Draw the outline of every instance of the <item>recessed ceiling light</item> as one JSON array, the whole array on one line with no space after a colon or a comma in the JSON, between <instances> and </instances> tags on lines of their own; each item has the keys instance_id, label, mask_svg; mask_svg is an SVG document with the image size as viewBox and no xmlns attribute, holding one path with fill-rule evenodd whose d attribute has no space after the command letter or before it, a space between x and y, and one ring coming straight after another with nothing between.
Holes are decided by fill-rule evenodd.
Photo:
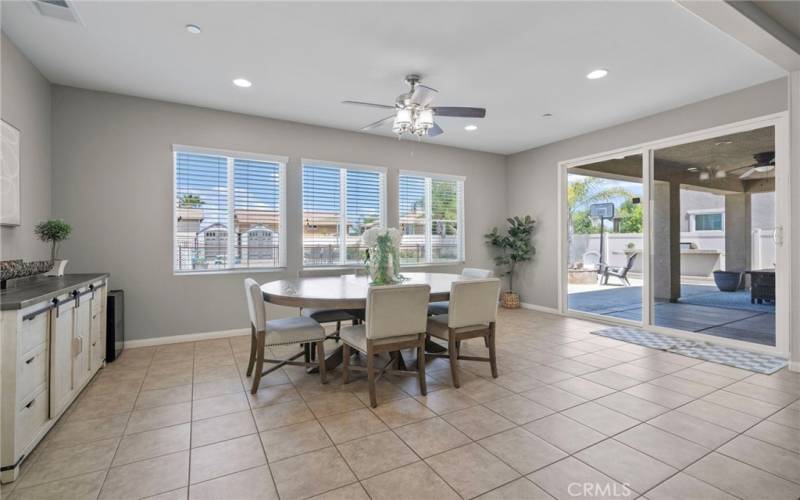
<instances>
[{"instance_id":1,"label":"recessed ceiling light","mask_svg":"<svg viewBox=\"0 0 800 500\"><path fill-rule=\"evenodd\" d=\"M551 117L553 116L552 113L546 113L542 114L542 117L549 118L547 117Z\"/></svg>"},{"instance_id":2,"label":"recessed ceiling light","mask_svg":"<svg viewBox=\"0 0 800 500\"><path fill-rule=\"evenodd\" d=\"M473 131L477 130L478 126L473 124L469 124L464 127L464 129L467 131Z\"/></svg>"},{"instance_id":3,"label":"recessed ceiling light","mask_svg":"<svg viewBox=\"0 0 800 500\"><path fill-rule=\"evenodd\" d=\"M199 26L192 24L188 24L184 27L189 33L194 34L200 34L202 30Z\"/></svg>"},{"instance_id":4,"label":"recessed ceiling light","mask_svg":"<svg viewBox=\"0 0 800 500\"><path fill-rule=\"evenodd\" d=\"M233 80L233 84L239 87L244 88L248 88L252 86L252 82L246 79L242 78L237 78Z\"/></svg>"},{"instance_id":5,"label":"recessed ceiling light","mask_svg":"<svg viewBox=\"0 0 800 500\"><path fill-rule=\"evenodd\" d=\"M595 69L586 75L587 78L592 80L596 79L600 79L603 78L608 75L608 70L604 69Z\"/></svg>"}]
</instances>

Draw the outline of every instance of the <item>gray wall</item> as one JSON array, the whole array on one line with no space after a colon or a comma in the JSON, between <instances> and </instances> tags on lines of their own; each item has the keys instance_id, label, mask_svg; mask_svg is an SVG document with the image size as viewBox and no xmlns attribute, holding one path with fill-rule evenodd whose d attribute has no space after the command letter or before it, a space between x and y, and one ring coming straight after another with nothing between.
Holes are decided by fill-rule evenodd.
<instances>
[{"instance_id":1,"label":"gray wall","mask_svg":"<svg viewBox=\"0 0 800 500\"><path fill-rule=\"evenodd\" d=\"M50 84L6 36L3 32L0 39L2 47L0 65L2 76L2 94L0 98L1 118L21 131L21 225L16 227L0 227L0 259L4 260L20 258L27 260L49 259L49 246L36 238L33 231L35 224L48 218L51 212L51 97Z\"/></svg>"},{"instance_id":2,"label":"gray wall","mask_svg":"<svg viewBox=\"0 0 800 500\"><path fill-rule=\"evenodd\" d=\"M247 327L242 281L247 273L198 276L172 276L172 143L288 156L287 180L288 268L285 272L252 274L260 282L298 275L301 261L301 209L299 164L301 157L384 166L388 168L388 224L397 225L397 170L412 169L465 176L466 261L469 266L492 266L490 255L482 236L488 229L505 221L506 158L502 156L380 137L113 94L53 86L54 213L75 225L72 238L64 244L62 254L70 260L68 272L110 271L112 286L126 291L126 340ZM460 265L436 269L458 272Z\"/></svg>"},{"instance_id":3,"label":"gray wall","mask_svg":"<svg viewBox=\"0 0 800 500\"><path fill-rule=\"evenodd\" d=\"M522 302L552 308L558 307L558 266L557 245L559 235L558 224L558 162L629 146L787 110L787 79L780 79L689 105L631 122L547 145L513 155L508 158L507 193L507 211L510 215L529 214L538 220L535 236L537 254L533 263L522 270L517 281Z\"/></svg>"}]
</instances>

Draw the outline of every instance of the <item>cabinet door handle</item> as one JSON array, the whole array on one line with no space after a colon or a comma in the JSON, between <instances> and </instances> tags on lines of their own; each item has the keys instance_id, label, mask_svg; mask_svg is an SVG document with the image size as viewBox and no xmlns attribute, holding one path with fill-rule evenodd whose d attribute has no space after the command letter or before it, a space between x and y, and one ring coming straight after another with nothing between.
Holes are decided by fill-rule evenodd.
<instances>
[{"instance_id":1,"label":"cabinet door handle","mask_svg":"<svg viewBox=\"0 0 800 500\"><path fill-rule=\"evenodd\" d=\"M25 364L31 364L35 358L35 356L34 356L29 359L25 361Z\"/></svg>"},{"instance_id":2,"label":"cabinet door handle","mask_svg":"<svg viewBox=\"0 0 800 500\"><path fill-rule=\"evenodd\" d=\"M36 400L37 399L34 399L29 402L29 403L25 405L25 409L26 408L30 409L34 404Z\"/></svg>"}]
</instances>

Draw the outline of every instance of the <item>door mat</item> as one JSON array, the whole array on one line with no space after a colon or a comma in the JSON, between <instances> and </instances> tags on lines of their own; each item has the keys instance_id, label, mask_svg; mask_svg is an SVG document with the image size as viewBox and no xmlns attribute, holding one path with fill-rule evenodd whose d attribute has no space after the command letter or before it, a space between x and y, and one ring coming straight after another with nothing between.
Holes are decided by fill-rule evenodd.
<instances>
[{"instance_id":1,"label":"door mat","mask_svg":"<svg viewBox=\"0 0 800 500\"><path fill-rule=\"evenodd\" d=\"M770 374L774 373L787 365L787 360L782 358L766 354L758 353L736 348L718 346L646 331L638 328L628 327L613 327L591 332L593 334L682 355L693 358L722 364L763 374Z\"/></svg>"}]
</instances>

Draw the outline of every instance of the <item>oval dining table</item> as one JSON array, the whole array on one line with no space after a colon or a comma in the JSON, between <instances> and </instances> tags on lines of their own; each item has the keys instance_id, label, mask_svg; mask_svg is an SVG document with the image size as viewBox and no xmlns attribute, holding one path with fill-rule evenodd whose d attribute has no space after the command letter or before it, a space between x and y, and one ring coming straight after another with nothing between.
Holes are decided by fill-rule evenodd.
<instances>
[{"instance_id":1,"label":"oval dining table","mask_svg":"<svg viewBox=\"0 0 800 500\"><path fill-rule=\"evenodd\" d=\"M265 301L273 304L292 307L320 309L365 309L370 280L366 275L347 274L336 276L314 277L303 277L271 281L260 286ZM427 284L431 287L430 302L449 301L451 283L461 278L459 274L439 273L423 273L411 272L402 274L406 279L402 284ZM326 357L326 366L330 371L342 362L342 350L341 346ZM425 348L430 352L440 352L445 350L437 344L428 341ZM402 365L402 356L399 361Z\"/></svg>"}]
</instances>

